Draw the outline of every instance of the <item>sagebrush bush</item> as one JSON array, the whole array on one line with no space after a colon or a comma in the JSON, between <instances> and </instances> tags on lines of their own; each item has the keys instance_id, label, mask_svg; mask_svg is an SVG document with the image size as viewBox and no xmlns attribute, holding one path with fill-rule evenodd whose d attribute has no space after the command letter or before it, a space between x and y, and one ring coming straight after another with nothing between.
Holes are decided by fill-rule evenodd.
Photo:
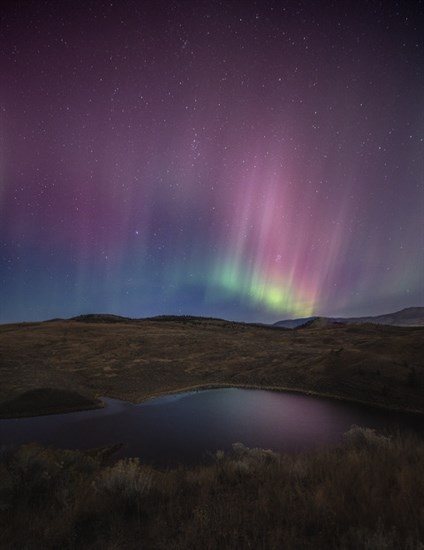
<instances>
[{"instance_id":1,"label":"sagebrush bush","mask_svg":"<svg viewBox=\"0 0 424 550\"><path fill-rule=\"evenodd\" d=\"M361 427L353 424L348 431L344 433L343 437L346 444L359 449L366 448L375 448L390 446L391 439L388 437L378 433L373 429Z\"/></svg>"},{"instance_id":2,"label":"sagebrush bush","mask_svg":"<svg viewBox=\"0 0 424 550\"><path fill-rule=\"evenodd\" d=\"M104 494L123 499L130 500L147 494L151 487L152 481L152 476L150 471L146 468L142 469L138 458L127 458L118 461L114 466L104 469L96 479L94 483L95 490L100 494Z\"/></svg>"}]
</instances>

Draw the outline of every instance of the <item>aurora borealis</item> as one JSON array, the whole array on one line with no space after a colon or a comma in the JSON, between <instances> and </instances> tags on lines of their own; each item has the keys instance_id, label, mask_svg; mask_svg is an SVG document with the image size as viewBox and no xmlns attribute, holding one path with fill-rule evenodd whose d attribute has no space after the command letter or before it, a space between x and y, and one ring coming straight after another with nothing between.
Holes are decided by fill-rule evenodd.
<instances>
[{"instance_id":1,"label":"aurora borealis","mask_svg":"<svg viewBox=\"0 0 424 550\"><path fill-rule=\"evenodd\" d=\"M37 320L96 312L142 317L161 314L192 314L264 322L306 315L371 315L424 303L424 7L422 2L196 1L41 1L35 2L5 1L1 7L0 67L0 322Z\"/></svg>"}]
</instances>

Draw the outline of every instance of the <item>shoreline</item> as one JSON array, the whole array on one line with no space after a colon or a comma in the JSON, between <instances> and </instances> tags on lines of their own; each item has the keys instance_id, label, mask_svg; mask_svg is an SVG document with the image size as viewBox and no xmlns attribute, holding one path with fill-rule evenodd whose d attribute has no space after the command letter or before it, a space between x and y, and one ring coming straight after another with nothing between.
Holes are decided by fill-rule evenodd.
<instances>
[{"instance_id":1,"label":"shoreline","mask_svg":"<svg viewBox=\"0 0 424 550\"><path fill-rule=\"evenodd\" d=\"M171 395L180 393L229 388L271 391L302 394L308 396L336 400L384 410L388 411L414 415L424 415L424 410L387 406L383 404L373 403L363 400L310 390L300 388L296 388L281 386L273 386L254 384L211 383L211 384L189 386L175 390L165 390L155 393L136 401L128 400L122 400L135 404L140 404L146 401L167 395ZM101 396L106 398L109 396Z\"/></svg>"},{"instance_id":2,"label":"shoreline","mask_svg":"<svg viewBox=\"0 0 424 550\"><path fill-rule=\"evenodd\" d=\"M169 395L175 395L181 393L198 392L210 390L230 388L239 389L272 391L286 393L302 394L302 395L345 402L381 410L416 416L424 416L424 411L398 406L390 406L379 403L374 403L364 400L301 388L297 388L282 386L276 386L253 384L244 384L218 383L201 384L191 385L173 389L165 389L153 392L138 398L113 395L96 395L94 398L97 403L90 406L81 407L76 406L65 409L60 408L49 410L47 413L42 411L14 413L10 414L0 414L0 420L9 420L66 414L103 409L106 405L104 399L115 399L136 405L154 399Z\"/></svg>"}]
</instances>

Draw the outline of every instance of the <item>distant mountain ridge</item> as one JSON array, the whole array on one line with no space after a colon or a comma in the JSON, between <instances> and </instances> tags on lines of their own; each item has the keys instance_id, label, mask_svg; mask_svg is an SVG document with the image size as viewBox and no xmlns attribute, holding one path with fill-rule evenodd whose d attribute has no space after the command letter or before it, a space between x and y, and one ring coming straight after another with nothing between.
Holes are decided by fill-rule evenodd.
<instances>
[{"instance_id":1,"label":"distant mountain ridge","mask_svg":"<svg viewBox=\"0 0 424 550\"><path fill-rule=\"evenodd\" d=\"M315 316L304 318L284 320L279 321L273 324L273 326L291 329L301 327L307 327L316 328L324 326L339 324L359 324L368 323L397 326L424 326L424 307L409 307L396 312L374 316L360 317L325 317Z\"/></svg>"},{"instance_id":2,"label":"distant mountain ridge","mask_svg":"<svg viewBox=\"0 0 424 550\"><path fill-rule=\"evenodd\" d=\"M273 328L282 328L291 329L303 327L317 328L334 325L357 324L369 323L385 325L400 326L424 326L424 307L409 307L396 312L376 316L356 317L334 317L314 316L302 318L282 320L270 325L259 323L235 323L240 324ZM185 315L163 315L145 318L132 318L109 314L83 314L69 319L74 322L89 323L131 323L145 321L169 321L180 322L184 324L189 323L206 323L205 322L226 324L235 322L216 318Z\"/></svg>"}]
</instances>

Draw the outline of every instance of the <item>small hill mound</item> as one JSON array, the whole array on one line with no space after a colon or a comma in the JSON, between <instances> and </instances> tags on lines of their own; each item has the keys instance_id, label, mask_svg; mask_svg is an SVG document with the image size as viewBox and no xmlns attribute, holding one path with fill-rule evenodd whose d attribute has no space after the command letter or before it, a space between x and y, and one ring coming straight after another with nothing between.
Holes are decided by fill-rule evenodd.
<instances>
[{"instance_id":1,"label":"small hill mound","mask_svg":"<svg viewBox=\"0 0 424 550\"><path fill-rule=\"evenodd\" d=\"M311 322L319 318L315 316L312 316L312 317L293 319L282 320L275 323L271 326L276 327L290 329L299 328L297 327L305 326L306 324Z\"/></svg>"},{"instance_id":2,"label":"small hill mound","mask_svg":"<svg viewBox=\"0 0 424 550\"><path fill-rule=\"evenodd\" d=\"M111 314L84 314L76 317L71 318L70 321L78 322L91 323L126 323L132 321L132 319Z\"/></svg>"},{"instance_id":3,"label":"small hill mound","mask_svg":"<svg viewBox=\"0 0 424 550\"><path fill-rule=\"evenodd\" d=\"M100 401L86 397L74 391L49 388L38 388L40 389L31 390L24 393L11 400L0 403L0 417L7 418L31 416L35 414L39 415L54 414L58 412L69 412L97 408L102 406Z\"/></svg>"},{"instance_id":4,"label":"small hill mound","mask_svg":"<svg viewBox=\"0 0 424 550\"><path fill-rule=\"evenodd\" d=\"M313 329L332 328L336 326L343 326L343 324L337 322L330 318L322 317L317 317L308 321L304 324L297 327L299 329Z\"/></svg>"}]
</instances>

